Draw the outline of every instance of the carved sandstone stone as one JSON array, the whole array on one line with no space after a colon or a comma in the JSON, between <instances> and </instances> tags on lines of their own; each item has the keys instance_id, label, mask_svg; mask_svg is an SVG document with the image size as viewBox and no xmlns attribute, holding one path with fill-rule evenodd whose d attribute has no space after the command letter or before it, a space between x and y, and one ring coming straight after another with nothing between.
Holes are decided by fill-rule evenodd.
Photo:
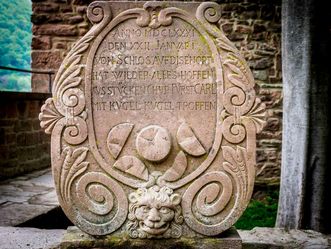
<instances>
[{"instance_id":1,"label":"carved sandstone stone","mask_svg":"<svg viewBox=\"0 0 331 249\"><path fill-rule=\"evenodd\" d=\"M156 185L147 189L143 188L137 190L129 195L129 201L130 201L128 218L130 220L127 225L129 233L132 238L148 238L152 237L169 238L169 237L178 238L182 235L182 228L180 224L183 222L183 217L181 213L181 208L180 206L181 198L179 194L173 194L173 190L165 186L160 187Z\"/></svg>"},{"instance_id":2,"label":"carved sandstone stone","mask_svg":"<svg viewBox=\"0 0 331 249\"><path fill-rule=\"evenodd\" d=\"M53 97L47 100L40 113L41 126L51 135L52 168L60 204L71 221L82 230L92 235L118 234L138 238L167 238L215 236L230 228L237 220L246 208L251 196L255 177L255 149L256 135L264 126L265 107L255 95L253 77L246 63L236 48L217 27L221 16L219 5L211 2L121 2L95 1L87 8L87 16L94 25L88 33L76 43L63 62L55 79L52 91Z\"/></svg>"}]
</instances>

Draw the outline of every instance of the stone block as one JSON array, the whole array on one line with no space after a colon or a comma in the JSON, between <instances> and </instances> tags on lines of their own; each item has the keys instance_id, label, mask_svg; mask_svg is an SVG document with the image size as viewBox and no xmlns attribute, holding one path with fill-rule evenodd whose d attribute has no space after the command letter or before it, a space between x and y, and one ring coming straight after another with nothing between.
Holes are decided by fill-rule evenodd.
<instances>
[{"instance_id":1,"label":"stone block","mask_svg":"<svg viewBox=\"0 0 331 249\"><path fill-rule=\"evenodd\" d=\"M253 32L255 33L259 33L265 31L266 29L265 25L261 24L259 24L255 23L253 26Z\"/></svg>"},{"instance_id":2,"label":"stone block","mask_svg":"<svg viewBox=\"0 0 331 249\"><path fill-rule=\"evenodd\" d=\"M1 166L1 168L5 160L7 160L9 157L10 146L4 145L5 144L1 145L0 144L0 149L1 153L0 154Z\"/></svg>"},{"instance_id":3,"label":"stone block","mask_svg":"<svg viewBox=\"0 0 331 249\"><path fill-rule=\"evenodd\" d=\"M47 22L43 23L46 24L46 23L51 24L55 24L57 25L63 23L63 24L67 24L65 20L62 15L63 14L49 14L51 15L47 15Z\"/></svg>"},{"instance_id":4,"label":"stone block","mask_svg":"<svg viewBox=\"0 0 331 249\"><path fill-rule=\"evenodd\" d=\"M0 243L3 249L21 249L25 248L34 249L53 249L58 248L60 242L60 238L64 235L65 230L53 229L45 230L47 229L39 229L28 227L0 227Z\"/></svg>"},{"instance_id":5,"label":"stone block","mask_svg":"<svg viewBox=\"0 0 331 249\"><path fill-rule=\"evenodd\" d=\"M268 79L269 74L267 70L254 70L253 73L255 79L258 80L263 81L267 81Z\"/></svg>"},{"instance_id":6,"label":"stone block","mask_svg":"<svg viewBox=\"0 0 331 249\"><path fill-rule=\"evenodd\" d=\"M32 49L39 50L46 50L51 48L51 40L49 36L34 36L32 39Z\"/></svg>"},{"instance_id":7,"label":"stone block","mask_svg":"<svg viewBox=\"0 0 331 249\"><path fill-rule=\"evenodd\" d=\"M18 165L18 160L16 159L10 159L12 160L7 160L3 162L1 162L1 166L0 168L1 172L1 176L6 175L6 173L10 172L13 168L15 171ZM10 152L10 149L12 148L8 147L7 148L8 156Z\"/></svg>"},{"instance_id":8,"label":"stone block","mask_svg":"<svg viewBox=\"0 0 331 249\"><path fill-rule=\"evenodd\" d=\"M79 35L81 36L85 35L88 31L88 29L86 28L79 28Z\"/></svg>"},{"instance_id":9,"label":"stone block","mask_svg":"<svg viewBox=\"0 0 331 249\"><path fill-rule=\"evenodd\" d=\"M27 133L26 134L26 145L30 146L35 145L38 143L38 139L39 133L37 132L29 132ZM29 121L30 125L32 124Z\"/></svg>"},{"instance_id":10,"label":"stone block","mask_svg":"<svg viewBox=\"0 0 331 249\"><path fill-rule=\"evenodd\" d=\"M260 150L262 149L258 150L257 151L257 155L256 159L257 163L259 163L267 161L268 158L266 154L265 150Z\"/></svg>"},{"instance_id":11,"label":"stone block","mask_svg":"<svg viewBox=\"0 0 331 249\"><path fill-rule=\"evenodd\" d=\"M32 122L32 129L35 131L39 131L40 129L40 121L37 119L34 120L30 122Z\"/></svg>"},{"instance_id":12,"label":"stone block","mask_svg":"<svg viewBox=\"0 0 331 249\"><path fill-rule=\"evenodd\" d=\"M2 145L6 144L5 133L5 129L4 128L0 128L0 145Z\"/></svg>"},{"instance_id":13,"label":"stone block","mask_svg":"<svg viewBox=\"0 0 331 249\"><path fill-rule=\"evenodd\" d=\"M56 24L42 24L44 25L33 26L33 34L36 35L43 35L62 36L75 36L79 33L74 25L60 24L54 25Z\"/></svg>"},{"instance_id":14,"label":"stone block","mask_svg":"<svg viewBox=\"0 0 331 249\"><path fill-rule=\"evenodd\" d=\"M17 142L16 142L18 146L25 146L26 142L26 140L25 133L20 133L18 134L17 135Z\"/></svg>"},{"instance_id":15,"label":"stone block","mask_svg":"<svg viewBox=\"0 0 331 249\"><path fill-rule=\"evenodd\" d=\"M1 108L0 109L1 109L5 111L6 112L2 115L1 116L2 118L6 117L12 119L16 118L17 116L18 118L18 111L16 103L10 104L6 103L5 105L0 105L3 107Z\"/></svg>"},{"instance_id":16,"label":"stone block","mask_svg":"<svg viewBox=\"0 0 331 249\"><path fill-rule=\"evenodd\" d=\"M249 63L251 68L258 70L260 70L268 68L272 66L273 65L273 61L268 58L262 58L254 61L250 61Z\"/></svg>"},{"instance_id":17,"label":"stone block","mask_svg":"<svg viewBox=\"0 0 331 249\"><path fill-rule=\"evenodd\" d=\"M233 31L236 32L237 32L241 34L250 34L252 31L251 27L246 25L237 25L235 30Z\"/></svg>"},{"instance_id":18,"label":"stone block","mask_svg":"<svg viewBox=\"0 0 331 249\"><path fill-rule=\"evenodd\" d=\"M233 28L234 24L232 23L226 23L222 25L222 30L226 33L228 34L232 32L233 30Z\"/></svg>"},{"instance_id":19,"label":"stone block","mask_svg":"<svg viewBox=\"0 0 331 249\"><path fill-rule=\"evenodd\" d=\"M240 16L240 19L244 20L251 19L256 19L258 16L258 12L254 11L255 10L247 11L246 10L242 12Z\"/></svg>"},{"instance_id":20,"label":"stone block","mask_svg":"<svg viewBox=\"0 0 331 249\"><path fill-rule=\"evenodd\" d=\"M86 14L86 12L87 6L77 6L76 9L77 13L82 14Z\"/></svg>"},{"instance_id":21,"label":"stone block","mask_svg":"<svg viewBox=\"0 0 331 249\"><path fill-rule=\"evenodd\" d=\"M57 4L47 3L33 3L32 7L32 11L35 13L51 13L55 12L59 10L59 6Z\"/></svg>"},{"instance_id":22,"label":"stone block","mask_svg":"<svg viewBox=\"0 0 331 249\"><path fill-rule=\"evenodd\" d=\"M45 74L32 74L32 91L43 93L48 93L49 91L49 76Z\"/></svg>"},{"instance_id":23,"label":"stone block","mask_svg":"<svg viewBox=\"0 0 331 249\"><path fill-rule=\"evenodd\" d=\"M32 57L32 61L34 68L50 69L54 69L59 67L61 63L62 59L61 53L58 51L33 51L31 57ZM47 87L48 92L48 88L49 76L45 74L45 75L40 76L40 74L36 79L38 82L38 78L43 80Z\"/></svg>"},{"instance_id":24,"label":"stone block","mask_svg":"<svg viewBox=\"0 0 331 249\"><path fill-rule=\"evenodd\" d=\"M72 6L67 4L64 4L60 6L60 13L66 13L73 12L73 10Z\"/></svg>"},{"instance_id":25,"label":"stone block","mask_svg":"<svg viewBox=\"0 0 331 249\"><path fill-rule=\"evenodd\" d=\"M165 248L180 249L242 249L242 241L236 229L235 228L231 228L223 233L222 236L207 238L187 238L183 237L179 239L157 240L147 240L131 239L128 237L118 237L114 236L94 237L82 232L76 227L69 227L64 235L59 249L106 249L110 248L115 249L129 248L140 249L161 249Z\"/></svg>"},{"instance_id":26,"label":"stone block","mask_svg":"<svg viewBox=\"0 0 331 249\"><path fill-rule=\"evenodd\" d=\"M264 20L272 20L274 17L275 13L274 10L275 12L275 7L271 4L265 4L267 5L263 5L261 9L261 19Z\"/></svg>"},{"instance_id":27,"label":"stone block","mask_svg":"<svg viewBox=\"0 0 331 249\"><path fill-rule=\"evenodd\" d=\"M6 139L6 144L15 144L16 142L16 133L8 133L5 135Z\"/></svg>"},{"instance_id":28,"label":"stone block","mask_svg":"<svg viewBox=\"0 0 331 249\"><path fill-rule=\"evenodd\" d=\"M264 164L258 164L257 167L257 177L259 178L266 179L270 178L271 179L279 176L280 174L280 169L278 164L274 163L266 163Z\"/></svg>"},{"instance_id":29,"label":"stone block","mask_svg":"<svg viewBox=\"0 0 331 249\"><path fill-rule=\"evenodd\" d=\"M81 22L85 20L84 19L82 16L78 15L70 17L67 19L67 21L70 25L71 24L76 24Z\"/></svg>"},{"instance_id":30,"label":"stone block","mask_svg":"<svg viewBox=\"0 0 331 249\"><path fill-rule=\"evenodd\" d=\"M247 35L238 33L232 33L227 36L229 40L234 41L232 42L238 41L242 41L246 39L247 37Z\"/></svg>"},{"instance_id":31,"label":"stone block","mask_svg":"<svg viewBox=\"0 0 331 249\"><path fill-rule=\"evenodd\" d=\"M23 100L19 101L17 104L17 108L19 116L20 117L26 117L27 103Z\"/></svg>"},{"instance_id":32,"label":"stone block","mask_svg":"<svg viewBox=\"0 0 331 249\"><path fill-rule=\"evenodd\" d=\"M37 100L31 100L31 102L30 100L28 104L27 117L30 118L38 118L40 106L39 105L39 101Z\"/></svg>"},{"instance_id":33,"label":"stone block","mask_svg":"<svg viewBox=\"0 0 331 249\"><path fill-rule=\"evenodd\" d=\"M23 132L30 131L32 130L32 126L30 121L25 119L21 120L17 120L15 123L14 130L16 132Z\"/></svg>"},{"instance_id":34,"label":"stone block","mask_svg":"<svg viewBox=\"0 0 331 249\"><path fill-rule=\"evenodd\" d=\"M0 222L1 226L13 226L18 225L31 219L35 217L37 213L39 215L45 213L55 208L53 207L55 206L37 205L33 205L25 203L13 203L8 205L0 207L0 211L2 215L0 217Z\"/></svg>"},{"instance_id":35,"label":"stone block","mask_svg":"<svg viewBox=\"0 0 331 249\"><path fill-rule=\"evenodd\" d=\"M281 130L281 123L279 119L277 118L269 118L268 117L266 126L264 130L267 131L269 131L273 132Z\"/></svg>"},{"instance_id":36,"label":"stone block","mask_svg":"<svg viewBox=\"0 0 331 249\"><path fill-rule=\"evenodd\" d=\"M72 0L73 5L82 5L86 4L87 5L91 3L92 2L94 1L92 0Z\"/></svg>"},{"instance_id":37,"label":"stone block","mask_svg":"<svg viewBox=\"0 0 331 249\"><path fill-rule=\"evenodd\" d=\"M0 127L3 127L8 129L9 128L13 127L15 123L15 119L7 119L3 117L2 118L1 120L0 118Z\"/></svg>"},{"instance_id":38,"label":"stone block","mask_svg":"<svg viewBox=\"0 0 331 249\"><path fill-rule=\"evenodd\" d=\"M17 148L15 147L10 147L10 149L8 155L9 156L8 159L13 160L11 159L16 159L18 157Z\"/></svg>"},{"instance_id":39,"label":"stone block","mask_svg":"<svg viewBox=\"0 0 331 249\"><path fill-rule=\"evenodd\" d=\"M238 3L230 3L222 5L223 8L221 9L224 11L230 11L241 12L243 11L243 7Z\"/></svg>"},{"instance_id":40,"label":"stone block","mask_svg":"<svg viewBox=\"0 0 331 249\"><path fill-rule=\"evenodd\" d=\"M37 25L47 23L47 21L49 17L49 15L41 14L32 13L31 18L31 22L35 25Z\"/></svg>"},{"instance_id":41,"label":"stone block","mask_svg":"<svg viewBox=\"0 0 331 249\"><path fill-rule=\"evenodd\" d=\"M251 34L250 39L254 41L261 41L266 40L267 34L266 32L262 32L260 33L255 33Z\"/></svg>"},{"instance_id":42,"label":"stone block","mask_svg":"<svg viewBox=\"0 0 331 249\"><path fill-rule=\"evenodd\" d=\"M282 90L280 89L260 89L259 94L260 95L262 100L266 105L267 108L269 109L273 109L278 108L282 106Z\"/></svg>"}]
</instances>

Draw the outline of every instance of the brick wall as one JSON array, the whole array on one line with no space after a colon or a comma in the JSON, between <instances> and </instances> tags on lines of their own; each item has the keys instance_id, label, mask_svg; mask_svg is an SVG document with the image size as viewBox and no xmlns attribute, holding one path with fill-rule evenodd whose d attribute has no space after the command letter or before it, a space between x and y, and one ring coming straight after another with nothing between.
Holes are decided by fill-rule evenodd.
<instances>
[{"instance_id":1,"label":"brick wall","mask_svg":"<svg viewBox=\"0 0 331 249\"><path fill-rule=\"evenodd\" d=\"M49 97L49 94L37 93L26 93L4 92L0 92L0 170L0 180L8 178L38 169L44 168L50 166L50 139L40 127L38 116L42 105L46 98Z\"/></svg>"},{"instance_id":2,"label":"brick wall","mask_svg":"<svg viewBox=\"0 0 331 249\"><path fill-rule=\"evenodd\" d=\"M247 60L253 73L256 83L256 89L259 96L266 105L268 115L266 128L258 135L257 148L257 184L279 184L280 176L281 154L282 124L282 87L281 64L281 1L276 0L266 1L260 0L256 0L245 3L238 1L231 1L236 3L228 3L222 4L222 19L220 24L229 39L235 43Z\"/></svg>"},{"instance_id":3,"label":"brick wall","mask_svg":"<svg viewBox=\"0 0 331 249\"><path fill-rule=\"evenodd\" d=\"M222 9L222 17L220 25L228 36L237 46L241 50L252 69L257 84L256 89L261 99L266 103L268 110L268 125L258 137L257 156L257 184L278 184L280 175L282 119L282 92L280 39L281 35L281 0L250 0L248 4L246 0L226 0L220 2ZM86 7L92 0L33 0L33 13L32 17L33 27L32 56L32 68L49 69L57 70L65 55L77 38L84 35L90 26L86 16ZM44 92L48 90L46 75L33 75L32 86L33 91Z\"/></svg>"}]
</instances>

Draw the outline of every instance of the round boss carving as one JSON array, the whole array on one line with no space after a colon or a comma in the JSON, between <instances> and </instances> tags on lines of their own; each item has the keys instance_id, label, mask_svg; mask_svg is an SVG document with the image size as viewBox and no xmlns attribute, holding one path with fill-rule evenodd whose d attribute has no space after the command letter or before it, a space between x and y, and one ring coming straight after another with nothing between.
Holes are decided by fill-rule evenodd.
<instances>
[{"instance_id":1,"label":"round boss carving","mask_svg":"<svg viewBox=\"0 0 331 249\"><path fill-rule=\"evenodd\" d=\"M168 131L164 128L160 126L156 125L151 125L142 129L139 133L136 140L136 147L138 152L140 156L147 160L155 162L165 159L168 155L171 149L171 139Z\"/></svg>"}]
</instances>

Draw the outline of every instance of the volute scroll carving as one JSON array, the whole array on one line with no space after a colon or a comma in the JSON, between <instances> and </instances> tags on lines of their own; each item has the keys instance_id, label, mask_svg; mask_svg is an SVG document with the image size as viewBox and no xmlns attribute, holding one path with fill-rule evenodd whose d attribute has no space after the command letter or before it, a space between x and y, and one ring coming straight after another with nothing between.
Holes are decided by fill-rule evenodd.
<instances>
[{"instance_id":1,"label":"volute scroll carving","mask_svg":"<svg viewBox=\"0 0 331 249\"><path fill-rule=\"evenodd\" d=\"M39 118L46 133L51 134L52 169L61 207L72 222L82 230L92 235L127 235L132 238L145 239L215 236L230 228L242 214L249 202L253 189L255 174L256 133L260 132L265 124L265 105L256 96L253 77L247 64L237 49L217 26L221 17L220 6L214 2L188 3L151 1L147 2L95 1L87 8L87 16L93 25L89 32L76 43L66 56L56 76L52 89L52 95L43 106Z\"/></svg>"}]
</instances>

